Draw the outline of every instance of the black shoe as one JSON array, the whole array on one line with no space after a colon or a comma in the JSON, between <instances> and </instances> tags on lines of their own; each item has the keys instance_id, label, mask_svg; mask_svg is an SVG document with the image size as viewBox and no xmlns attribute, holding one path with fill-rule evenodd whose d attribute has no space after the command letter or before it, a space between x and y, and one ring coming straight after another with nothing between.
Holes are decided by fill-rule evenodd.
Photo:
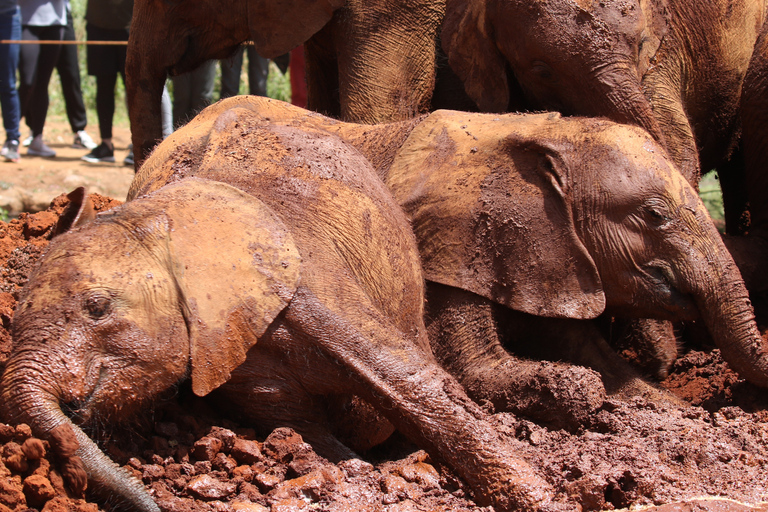
<instances>
[{"instance_id":1,"label":"black shoe","mask_svg":"<svg viewBox=\"0 0 768 512\"><path fill-rule=\"evenodd\" d=\"M129 166L134 166L134 155L133 148L132 144L130 145L129 146L129 152L128 154L123 161L124 165Z\"/></svg>"},{"instance_id":2,"label":"black shoe","mask_svg":"<svg viewBox=\"0 0 768 512\"><path fill-rule=\"evenodd\" d=\"M113 149L109 147L106 143L102 142L101 144L94 149L88 154L80 158L87 162L94 163L106 162L115 163L114 153Z\"/></svg>"}]
</instances>

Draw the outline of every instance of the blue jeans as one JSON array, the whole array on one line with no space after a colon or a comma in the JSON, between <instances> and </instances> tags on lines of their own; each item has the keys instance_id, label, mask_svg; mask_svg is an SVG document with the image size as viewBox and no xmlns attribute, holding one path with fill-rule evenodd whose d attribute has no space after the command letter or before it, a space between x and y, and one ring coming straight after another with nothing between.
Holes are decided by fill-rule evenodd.
<instances>
[{"instance_id":1,"label":"blue jeans","mask_svg":"<svg viewBox=\"0 0 768 512\"><path fill-rule=\"evenodd\" d=\"M20 122L20 102L16 87L16 74L19 58L19 44L0 44L0 104L7 140L18 140L20 136L19 126ZM14 10L0 13L0 39L21 40L21 26L20 11L18 7Z\"/></svg>"}]
</instances>

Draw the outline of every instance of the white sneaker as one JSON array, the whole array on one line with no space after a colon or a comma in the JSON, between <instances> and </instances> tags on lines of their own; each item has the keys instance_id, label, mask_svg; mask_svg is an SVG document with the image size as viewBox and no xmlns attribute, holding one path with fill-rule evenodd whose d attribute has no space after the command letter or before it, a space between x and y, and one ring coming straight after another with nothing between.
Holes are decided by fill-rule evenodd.
<instances>
[{"instance_id":1,"label":"white sneaker","mask_svg":"<svg viewBox=\"0 0 768 512\"><path fill-rule=\"evenodd\" d=\"M24 138L21 144L24 147L28 147L31 143L33 139L33 136L31 130L29 134L25 139Z\"/></svg>"},{"instance_id":2,"label":"white sneaker","mask_svg":"<svg viewBox=\"0 0 768 512\"><path fill-rule=\"evenodd\" d=\"M42 139L42 135L38 135L33 138L27 150L27 154L31 156L37 156L41 157L52 158L56 156L56 152L44 143Z\"/></svg>"},{"instance_id":3,"label":"white sneaker","mask_svg":"<svg viewBox=\"0 0 768 512\"><path fill-rule=\"evenodd\" d=\"M90 150L94 149L97 145L93 140L88 133L83 130L79 130L81 131L76 132L73 143L71 147L77 149L86 149Z\"/></svg>"}]
</instances>

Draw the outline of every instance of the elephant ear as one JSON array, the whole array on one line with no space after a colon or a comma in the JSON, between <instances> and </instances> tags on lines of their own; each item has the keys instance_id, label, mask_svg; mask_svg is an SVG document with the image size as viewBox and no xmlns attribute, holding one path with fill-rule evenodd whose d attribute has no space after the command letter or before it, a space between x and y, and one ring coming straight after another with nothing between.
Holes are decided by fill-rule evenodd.
<instances>
[{"instance_id":1,"label":"elephant ear","mask_svg":"<svg viewBox=\"0 0 768 512\"><path fill-rule=\"evenodd\" d=\"M487 8L487 2L480 0L447 0L446 11L441 36L442 44L451 68L464 83L465 91L482 112L504 112L508 110L510 98L506 66L506 60L497 47L493 38L493 28Z\"/></svg>"},{"instance_id":2,"label":"elephant ear","mask_svg":"<svg viewBox=\"0 0 768 512\"><path fill-rule=\"evenodd\" d=\"M571 204L569 170L556 141L537 140L527 134L534 127L555 128L549 115L476 115L438 110L414 130L396 157L386 180L394 195L411 219L420 250L425 276L428 280L470 291L513 309L540 316L586 319L598 316L605 309L605 299L599 275L593 260L577 235Z\"/></svg>"},{"instance_id":3,"label":"elephant ear","mask_svg":"<svg viewBox=\"0 0 768 512\"><path fill-rule=\"evenodd\" d=\"M161 189L150 196L166 205L166 214L169 220L169 242L170 266L176 282L190 337L192 391L199 396L206 395L229 379L232 371L244 361L249 350L291 300L298 284L301 259L288 229L270 208L256 198L223 183L193 178L186 178Z\"/></svg>"},{"instance_id":4,"label":"elephant ear","mask_svg":"<svg viewBox=\"0 0 768 512\"><path fill-rule=\"evenodd\" d=\"M273 58L281 55L304 43L323 27L332 18L334 11L345 4L345 0L291 0L287 2L279 2L268 0L247 0L248 21L252 38L257 52L265 58Z\"/></svg>"},{"instance_id":5,"label":"elephant ear","mask_svg":"<svg viewBox=\"0 0 768 512\"><path fill-rule=\"evenodd\" d=\"M60 216L52 232L52 238L58 235L81 226L96 218L96 210L85 188L79 187L67 194L69 202Z\"/></svg>"}]
</instances>

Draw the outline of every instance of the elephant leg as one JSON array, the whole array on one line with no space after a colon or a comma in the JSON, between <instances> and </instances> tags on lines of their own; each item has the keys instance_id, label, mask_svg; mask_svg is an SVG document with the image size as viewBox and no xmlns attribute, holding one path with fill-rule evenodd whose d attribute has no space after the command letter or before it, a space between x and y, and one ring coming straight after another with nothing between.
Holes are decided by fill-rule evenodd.
<instances>
[{"instance_id":1,"label":"elephant leg","mask_svg":"<svg viewBox=\"0 0 768 512\"><path fill-rule=\"evenodd\" d=\"M678 357L678 342L673 323L665 320L645 319L605 319L609 324L611 345L621 347L630 350L637 365L643 370L661 380L666 378L672 365Z\"/></svg>"},{"instance_id":2,"label":"elephant leg","mask_svg":"<svg viewBox=\"0 0 768 512\"><path fill-rule=\"evenodd\" d=\"M432 349L441 365L458 380L473 399L492 403L496 410L512 412L553 424L560 428L573 428L583 424L603 403L605 392L599 376L590 370L569 364L529 360L513 356L501 344L494 311L497 306L487 299L460 289L429 282L427 288L427 306L426 321Z\"/></svg>"},{"instance_id":3,"label":"elephant leg","mask_svg":"<svg viewBox=\"0 0 768 512\"><path fill-rule=\"evenodd\" d=\"M299 354L286 348L294 345L293 336L285 326L284 322L277 321L265 334L256 347L250 351L245 362L233 372L231 379L214 393L215 401L227 404L233 411L237 411L259 428L264 435L279 427L289 427L296 431L320 455L333 462L359 457L354 451L335 436L326 406L326 400L319 394L323 389L301 383L297 376L307 372L297 372L295 357L306 358L308 353ZM318 382L329 378L329 371L324 369L331 365L312 357L315 362L311 375L317 376Z\"/></svg>"},{"instance_id":4,"label":"elephant leg","mask_svg":"<svg viewBox=\"0 0 768 512\"><path fill-rule=\"evenodd\" d=\"M419 348L420 340L407 338L383 316L367 297L350 286L344 296L334 298L334 309L343 309L343 315L333 310L306 288L299 288L285 312L285 317L294 333L304 336L306 342L339 364L339 387L364 398L384 414L402 433L435 456L447 462L472 488L478 503L482 506L492 505L497 511L526 510L552 510L555 505L552 487L536 473L533 468L516 454L512 442L504 437L493 427L486 414L466 396L458 383L438 365L432 356ZM423 324L415 327L415 337L423 334Z\"/></svg>"},{"instance_id":5,"label":"elephant leg","mask_svg":"<svg viewBox=\"0 0 768 512\"><path fill-rule=\"evenodd\" d=\"M594 321L567 319L544 318L511 311L504 318L506 332L516 332L514 350L529 356L544 359L555 358L565 360L593 369L599 373L609 397L627 401L639 396L657 403L678 407L686 404L670 393L646 382L632 366L618 355L608 344Z\"/></svg>"},{"instance_id":6,"label":"elephant leg","mask_svg":"<svg viewBox=\"0 0 768 512\"><path fill-rule=\"evenodd\" d=\"M340 118L341 110L339 95L339 66L336 56L334 37L338 23L338 13L335 17L310 39L304 44L305 58L305 74L307 85L307 108L333 118Z\"/></svg>"}]
</instances>

